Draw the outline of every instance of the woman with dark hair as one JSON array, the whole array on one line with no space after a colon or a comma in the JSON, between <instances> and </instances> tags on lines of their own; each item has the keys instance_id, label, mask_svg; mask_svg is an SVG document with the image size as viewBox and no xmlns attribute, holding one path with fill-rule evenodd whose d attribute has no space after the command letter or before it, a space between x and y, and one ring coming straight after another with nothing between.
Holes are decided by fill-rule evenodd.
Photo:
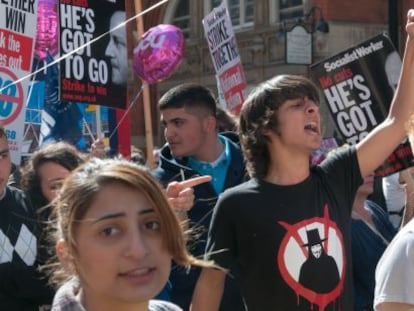
<instances>
[{"instance_id":1,"label":"woman with dark hair","mask_svg":"<svg viewBox=\"0 0 414 311\"><path fill-rule=\"evenodd\" d=\"M65 142L56 142L47 145L34 153L27 161L22 170L21 188L25 191L31 202L36 213L38 226L40 230L37 237L37 259L41 266L51 259L49 239L44 229L48 223L51 213L50 204L57 194L64 180L73 170L86 161L87 157L79 152L75 147ZM53 290L49 287L51 294L50 303L51 305L53 294ZM46 277L42 275L44 279L45 287L47 282Z\"/></svg>"}]
</instances>

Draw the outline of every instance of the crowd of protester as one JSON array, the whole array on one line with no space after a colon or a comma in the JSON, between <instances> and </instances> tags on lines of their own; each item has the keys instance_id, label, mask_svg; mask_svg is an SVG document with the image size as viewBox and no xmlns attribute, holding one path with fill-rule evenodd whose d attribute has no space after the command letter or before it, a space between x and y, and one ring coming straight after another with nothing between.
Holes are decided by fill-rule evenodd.
<instances>
[{"instance_id":1,"label":"crowd of protester","mask_svg":"<svg viewBox=\"0 0 414 311\"><path fill-rule=\"evenodd\" d=\"M392 311L414 310L414 184L411 167L383 179L383 188L374 187L374 171L407 135L414 148L414 10L409 10L406 29L408 35L400 77L388 115L382 123L355 146L344 146L334 151L319 165L311 165L310 156L320 146L322 125L319 109L319 91L308 78L294 75L280 75L258 85L246 99L237 118L220 106L211 90L199 84L183 84L172 88L160 98L158 106L164 131L165 145L154 150L154 163L148 163L142 150L132 146L130 158L109 158L105 144L100 139L94 142L89 153L82 153L66 142L55 142L42 146L19 167L12 165L5 128L0 127L0 310L19 311L82 311L129 310L176 311L180 310L207 311L317 310ZM370 198L377 190L385 196L385 204Z\"/></svg>"}]
</instances>

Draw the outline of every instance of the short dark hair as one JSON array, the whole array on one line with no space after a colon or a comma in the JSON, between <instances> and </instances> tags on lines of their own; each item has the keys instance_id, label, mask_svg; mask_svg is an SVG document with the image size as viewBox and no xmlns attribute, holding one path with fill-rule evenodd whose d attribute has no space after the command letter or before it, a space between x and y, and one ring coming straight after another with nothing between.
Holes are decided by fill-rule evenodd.
<instances>
[{"instance_id":1,"label":"short dark hair","mask_svg":"<svg viewBox=\"0 0 414 311\"><path fill-rule=\"evenodd\" d=\"M279 75L260 84L251 92L245 101L240 112L239 129L240 142L245 156L247 160L247 169L251 177L261 178L265 177L268 169L270 158L266 138L262 134L263 130L271 129L278 134L278 127L276 114L281 105L288 100L307 97L319 105L319 97L318 90L314 84L306 77L295 75Z\"/></svg>"},{"instance_id":2,"label":"short dark hair","mask_svg":"<svg viewBox=\"0 0 414 311\"><path fill-rule=\"evenodd\" d=\"M216 101L213 92L209 89L201 85L192 83L185 83L177 86L169 90L160 98L158 106L160 110L168 109L171 108L175 109L180 108L203 108L210 112L212 116L216 117Z\"/></svg>"}]
</instances>

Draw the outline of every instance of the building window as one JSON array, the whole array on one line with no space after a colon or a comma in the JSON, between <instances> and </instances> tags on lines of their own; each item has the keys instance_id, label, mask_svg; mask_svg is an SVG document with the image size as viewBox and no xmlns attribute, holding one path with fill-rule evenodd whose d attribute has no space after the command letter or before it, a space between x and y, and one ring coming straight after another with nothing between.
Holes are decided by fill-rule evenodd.
<instances>
[{"instance_id":1,"label":"building window","mask_svg":"<svg viewBox=\"0 0 414 311\"><path fill-rule=\"evenodd\" d=\"M237 29L238 28L249 26L252 26L254 22L254 0L226 0L233 27ZM206 15L213 10L213 9L221 4L223 0L212 0L206 0Z\"/></svg>"},{"instance_id":2,"label":"building window","mask_svg":"<svg viewBox=\"0 0 414 311\"><path fill-rule=\"evenodd\" d=\"M171 23L179 27L180 27L186 37L188 37L190 32L190 25L189 4L189 0L180 0L176 8L174 16Z\"/></svg>"},{"instance_id":3,"label":"building window","mask_svg":"<svg viewBox=\"0 0 414 311\"><path fill-rule=\"evenodd\" d=\"M286 20L298 18L303 16L306 7L308 6L309 0L269 0L270 14L270 20L272 23L279 22Z\"/></svg>"},{"instance_id":4,"label":"building window","mask_svg":"<svg viewBox=\"0 0 414 311\"><path fill-rule=\"evenodd\" d=\"M280 0L279 15L279 20L282 20L294 18L302 16L304 11L303 0Z\"/></svg>"},{"instance_id":5,"label":"building window","mask_svg":"<svg viewBox=\"0 0 414 311\"><path fill-rule=\"evenodd\" d=\"M188 38L190 34L190 7L189 0L176 0L171 2L170 6L168 7L164 18L164 22L175 25L181 29L185 37Z\"/></svg>"}]
</instances>

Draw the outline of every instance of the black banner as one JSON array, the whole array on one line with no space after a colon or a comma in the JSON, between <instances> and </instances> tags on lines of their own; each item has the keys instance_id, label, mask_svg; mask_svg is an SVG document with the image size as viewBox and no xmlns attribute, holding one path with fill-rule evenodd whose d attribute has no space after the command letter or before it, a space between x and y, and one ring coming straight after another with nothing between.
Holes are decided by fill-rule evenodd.
<instances>
[{"instance_id":1,"label":"black banner","mask_svg":"<svg viewBox=\"0 0 414 311\"><path fill-rule=\"evenodd\" d=\"M76 50L76 52L65 58L60 64L60 97L62 101L83 102L125 109L126 105L127 80L128 64L125 26L111 32L92 44L89 42L112 29L125 21L125 2L117 0L110 1L98 0L60 0L59 9L60 37L60 52L62 56Z\"/></svg>"},{"instance_id":2,"label":"black banner","mask_svg":"<svg viewBox=\"0 0 414 311\"><path fill-rule=\"evenodd\" d=\"M379 35L373 38L310 67L312 79L321 89L337 128L344 142L353 145L360 141L387 116L401 69L401 59L388 37L384 35ZM414 165L412 153L408 140L406 138L388 158L384 164L376 170L376 175L384 176Z\"/></svg>"}]
</instances>

